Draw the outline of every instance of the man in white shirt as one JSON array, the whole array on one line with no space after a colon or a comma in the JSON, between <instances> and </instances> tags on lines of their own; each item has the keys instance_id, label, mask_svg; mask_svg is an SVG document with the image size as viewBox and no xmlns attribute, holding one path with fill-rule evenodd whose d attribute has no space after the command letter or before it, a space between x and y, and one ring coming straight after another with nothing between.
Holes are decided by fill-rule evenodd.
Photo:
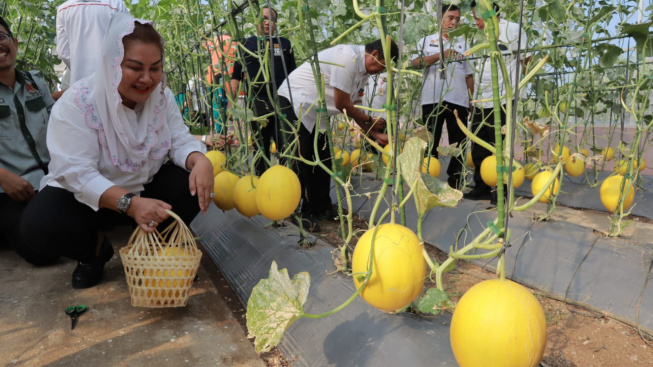
<instances>
[{"instance_id":1,"label":"man in white shirt","mask_svg":"<svg viewBox=\"0 0 653 367\"><path fill-rule=\"evenodd\" d=\"M58 57L63 61L70 70L70 82L66 85L62 85L62 89L66 89L77 81L94 73L96 68L100 63L102 43L109 27L110 20L115 13L121 12L128 13L129 11L122 0L69 0L57 7L56 26L56 41Z\"/></svg>"},{"instance_id":2,"label":"man in white shirt","mask_svg":"<svg viewBox=\"0 0 653 367\"><path fill-rule=\"evenodd\" d=\"M493 113L494 109L492 85L491 65L489 57L478 60L479 83L476 97L479 101L475 105L472 121L472 130L480 139L495 144L494 120ZM493 10L497 15L499 32L498 47L503 54L507 69L510 75L506 78L499 69L498 80L500 96L505 96L505 83L514 84L515 73L519 72L520 68L517 62L517 51L527 49L527 36L520 28L518 24L500 18L498 5L493 2ZM472 148L472 159L476 168L474 175L475 186L470 192L463 194L465 198L476 200L491 200L491 204L496 204L496 194L493 195L492 188L483 182L480 172L480 165L485 158L491 155L491 152L475 143ZM481 30L485 30L485 22L481 16L482 8L476 8L476 2L472 1L472 9L477 27ZM506 114L505 116L506 100L501 102L501 125L505 125ZM532 57L528 55L521 55L522 65L526 66Z\"/></svg>"},{"instance_id":3,"label":"man in white shirt","mask_svg":"<svg viewBox=\"0 0 653 367\"><path fill-rule=\"evenodd\" d=\"M460 9L454 5L442 4L442 22L441 29L444 52L440 50L440 34L437 33L423 38L417 44L417 54L413 55L412 65L424 67L424 80L422 90L422 119L429 130L433 135L433 140L429 152L431 156L438 157L438 148L444 123L446 122L449 144L461 144L466 137L457 124L454 112L456 110L460 119L466 123L470 106L470 97L473 93L474 86L472 69L463 55L467 47L465 43L449 37L449 32L458 28L460 20ZM449 185L454 188L458 188L462 166L462 156L452 156L447 171Z\"/></svg>"},{"instance_id":4,"label":"man in white shirt","mask_svg":"<svg viewBox=\"0 0 653 367\"><path fill-rule=\"evenodd\" d=\"M367 132L370 138L382 145L388 144L388 135L382 132L386 121L381 118L374 118L361 109L356 108L354 104L359 98L359 93L366 86L369 75L377 74L385 70L386 64L380 39L363 46L353 45L338 45L320 52L317 56L321 75L324 81L326 109L321 111L321 106L315 103L318 99L318 91L310 62L306 62L292 72L279 88L278 92L282 111L290 123L301 120L299 135L299 155L310 162L318 158L330 167L331 156L325 131L328 127L329 116L345 113L359 125L363 131ZM318 231L316 220L324 215L333 220L337 215L330 198L330 176L320 167L298 162L299 177L302 187L302 203L301 210L302 224L314 232ZM391 57L396 60L399 52L396 43L391 41ZM318 147L317 158L314 147L315 134L318 134Z\"/></svg>"}]
</instances>

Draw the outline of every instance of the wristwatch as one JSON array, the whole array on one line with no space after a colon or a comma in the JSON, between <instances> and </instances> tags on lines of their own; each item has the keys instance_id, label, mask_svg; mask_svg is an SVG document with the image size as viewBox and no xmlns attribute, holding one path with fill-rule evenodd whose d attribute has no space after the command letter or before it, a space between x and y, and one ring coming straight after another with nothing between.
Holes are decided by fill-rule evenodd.
<instances>
[{"instance_id":1,"label":"wristwatch","mask_svg":"<svg viewBox=\"0 0 653 367\"><path fill-rule=\"evenodd\" d=\"M206 144L207 135L202 135L201 140L202 143L205 144Z\"/></svg>"},{"instance_id":2,"label":"wristwatch","mask_svg":"<svg viewBox=\"0 0 653 367\"><path fill-rule=\"evenodd\" d=\"M131 198L135 196L136 195L132 193L128 193L118 199L117 202L117 208L120 213L126 214L131 202Z\"/></svg>"}]
</instances>

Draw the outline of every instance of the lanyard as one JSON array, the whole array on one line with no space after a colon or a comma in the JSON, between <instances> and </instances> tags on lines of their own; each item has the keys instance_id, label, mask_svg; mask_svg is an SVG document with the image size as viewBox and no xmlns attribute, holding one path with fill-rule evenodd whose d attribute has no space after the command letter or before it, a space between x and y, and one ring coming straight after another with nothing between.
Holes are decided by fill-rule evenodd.
<instances>
[{"instance_id":1,"label":"lanyard","mask_svg":"<svg viewBox=\"0 0 653 367\"><path fill-rule=\"evenodd\" d=\"M48 173L48 167L43 162L38 153L34 139L29 130L26 124L25 117L24 109L22 104L18 98L17 92L14 95L14 104L18 115L21 131L28 145L33 156L46 176ZM31 77L28 73L22 73L26 81L29 80L34 87L38 89L38 88Z\"/></svg>"}]
</instances>

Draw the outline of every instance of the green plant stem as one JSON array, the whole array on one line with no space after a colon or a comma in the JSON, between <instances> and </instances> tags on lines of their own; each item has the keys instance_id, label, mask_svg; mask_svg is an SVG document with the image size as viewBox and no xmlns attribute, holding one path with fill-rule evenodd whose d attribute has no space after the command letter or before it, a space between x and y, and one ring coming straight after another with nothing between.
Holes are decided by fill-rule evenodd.
<instances>
[{"instance_id":1,"label":"green plant stem","mask_svg":"<svg viewBox=\"0 0 653 367\"><path fill-rule=\"evenodd\" d=\"M431 270L431 272L435 271L438 267L439 266L435 263L433 261L428 253L426 249L426 246L424 242L421 242L422 252L424 258Z\"/></svg>"},{"instance_id":2,"label":"green plant stem","mask_svg":"<svg viewBox=\"0 0 653 367\"><path fill-rule=\"evenodd\" d=\"M500 253L501 249L501 245L499 245L499 248L497 248L488 253L479 254L475 255L458 255L452 256L452 258L457 259L463 259L467 260L474 259L488 258L496 256ZM499 272L500 274L503 273L505 279L505 269L503 272Z\"/></svg>"},{"instance_id":3,"label":"green plant stem","mask_svg":"<svg viewBox=\"0 0 653 367\"><path fill-rule=\"evenodd\" d=\"M367 21L376 17L376 13L369 14L371 15L366 16L355 24L333 40L330 44L333 45L337 44L338 42L358 28L363 24L367 22Z\"/></svg>"},{"instance_id":4,"label":"green plant stem","mask_svg":"<svg viewBox=\"0 0 653 367\"><path fill-rule=\"evenodd\" d=\"M462 131L470 140L486 149L495 155L496 153L496 148L492 145L477 137L474 133L469 130L463 122L459 118L456 110L454 110L454 114L458 125ZM480 170L480 167L476 168Z\"/></svg>"},{"instance_id":5,"label":"green plant stem","mask_svg":"<svg viewBox=\"0 0 653 367\"><path fill-rule=\"evenodd\" d=\"M333 309L325 313L321 314L312 314L304 313L302 308L302 312L301 316L311 319L317 319L330 316L343 309L351 303L355 299L356 299L366 286L370 276L371 276L371 270L369 270L366 279L356 291L344 302L340 305Z\"/></svg>"},{"instance_id":6,"label":"green plant stem","mask_svg":"<svg viewBox=\"0 0 653 367\"><path fill-rule=\"evenodd\" d=\"M492 80L492 85L494 108L494 118L495 146L497 152L503 152L503 137L501 129L501 104L498 79L498 59L504 67L504 78L510 74L506 73L502 55L499 50L497 44L498 30L498 21L495 14L489 21L486 21L486 27L490 49L490 60ZM498 216L497 221L500 225L501 230L505 232L504 224L505 220L504 182L503 176L504 158L503 154L496 154L497 164L497 203L497 208ZM510 83L503 82L506 90L506 128L507 132L511 132L512 117L511 119L512 93ZM488 12L492 8L491 5L487 0L479 0ZM505 268L500 268L499 272L502 278L505 277Z\"/></svg>"},{"instance_id":7,"label":"green plant stem","mask_svg":"<svg viewBox=\"0 0 653 367\"><path fill-rule=\"evenodd\" d=\"M339 311L351 303L363 290L368 283L371 277L373 272L374 258L374 248L377 234L379 226L369 229L373 231L373 235L370 247L370 252L368 264L368 270L365 279L361 283L361 285L352 296L348 298L345 302L333 309L325 313L321 314L309 314L302 312L302 316L308 318L314 319L326 317L331 315ZM384 218L383 216L380 218L381 222ZM357 276L354 273L353 276Z\"/></svg>"},{"instance_id":8,"label":"green plant stem","mask_svg":"<svg viewBox=\"0 0 653 367\"><path fill-rule=\"evenodd\" d=\"M435 269L436 277L436 286L439 290L444 291L443 275L445 271L453 265L457 258L466 258L466 253L476 249L480 249L488 247L485 243L496 241L501 236L510 237L508 232L504 233L500 229L498 234L494 233L491 227L486 227L483 231L468 244L462 248L461 248L456 251L451 251L447 259ZM472 258L486 258L496 256L501 251L500 247L489 253L479 254ZM492 225L496 227L498 221L496 218ZM487 238L482 244L480 240L485 238ZM498 269L500 274L501 274L500 268ZM505 269L504 271L504 277L505 275Z\"/></svg>"},{"instance_id":9,"label":"green plant stem","mask_svg":"<svg viewBox=\"0 0 653 367\"><path fill-rule=\"evenodd\" d=\"M610 236L616 237L620 235L622 231L621 225L622 219L630 213L624 213L624 201L631 190L634 190L634 183L639 174L639 167L633 167L633 158L632 149L639 147L643 129L638 126L630 149L631 153L628 155L627 172L626 177L630 176L631 178L621 180L620 191L616 209L613 214L611 220ZM637 109L637 98L632 98L632 104L629 108L625 102L622 95L622 104L626 110L634 116L637 121L641 121L644 117L645 109ZM632 95L637 96L640 92L641 87L644 83L637 83ZM623 149L621 142L619 148L623 155ZM643 104L647 104L649 98L646 98ZM638 166L642 158L640 157L638 161ZM631 183L627 185L627 181Z\"/></svg>"},{"instance_id":10,"label":"green plant stem","mask_svg":"<svg viewBox=\"0 0 653 367\"><path fill-rule=\"evenodd\" d=\"M384 200L386 191L387 191L390 180L391 170L393 160L389 159L388 164L384 173L384 177L382 185L372 210L370 217L370 227L374 226L376 214L381 204L382 200ZM380 30L384 53L384 59L387 63L391 64L392 57L391 59L389 36L386 40L382 28ZM394 121L392 114L387 113L389 127L387 128L389 141L391 142L393 131L396 131L396 121ZM365 137L367 140L371 141L372 145L377 147L379 151L383 152L384 150L366 136ZM392 77L392 72L388 69L388 80L390 81ZM399 171L396 171L395 176L396 185L398 181ZM390 97L389 93L385 100L389 102Z\"/></svg>"},{"instance_id":11,"label":"green plant stem","mask_svg":"<svg viewBox=\"0 0 653 367\"><path fill-rule=\"evenodd\" d=\"M513 208L514 211L522 211L526 210L534 205L544 194L558 177L558 175L561 171L563 163L561 160L558 163L551 176L545 183L540 191L530 200L524 204Z\"/></svg>"}]
</instances>

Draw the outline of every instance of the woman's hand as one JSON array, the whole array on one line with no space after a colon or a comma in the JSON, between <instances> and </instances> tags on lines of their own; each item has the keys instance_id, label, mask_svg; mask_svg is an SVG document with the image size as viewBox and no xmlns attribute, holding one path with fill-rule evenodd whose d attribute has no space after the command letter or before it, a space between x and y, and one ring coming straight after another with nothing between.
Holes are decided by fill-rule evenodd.
<instances>
[{"instance_id":1,"label":"woman's hand","mask_svg":"<svg viewBox=\"0 0 653 367\"><path fill-rule=\"evenodd\" d=\"M132 217L143 231L149 233L153 232L159 224L167 219L170 215L165 211L172 209L171 205L160 200L156 199L139 197L140 196L134 196L131 200L129 207L127 210L127 214Z\"/></svg>"},{"instance_id":2,"label":"woman's hand","mask_svg":"<svg viewBox=\"0 0 653 367\"><path fill-rule=\"evenodd\" d=\"M188 156L186 166L191 172L189 178L189 185L190 191L193 196L197 194L200 208L203 213L206 213L212 200L214 178L213 175L213 168L211 163L205 155L199 152L193 152Z\"/></svg>"}]
</instances>

